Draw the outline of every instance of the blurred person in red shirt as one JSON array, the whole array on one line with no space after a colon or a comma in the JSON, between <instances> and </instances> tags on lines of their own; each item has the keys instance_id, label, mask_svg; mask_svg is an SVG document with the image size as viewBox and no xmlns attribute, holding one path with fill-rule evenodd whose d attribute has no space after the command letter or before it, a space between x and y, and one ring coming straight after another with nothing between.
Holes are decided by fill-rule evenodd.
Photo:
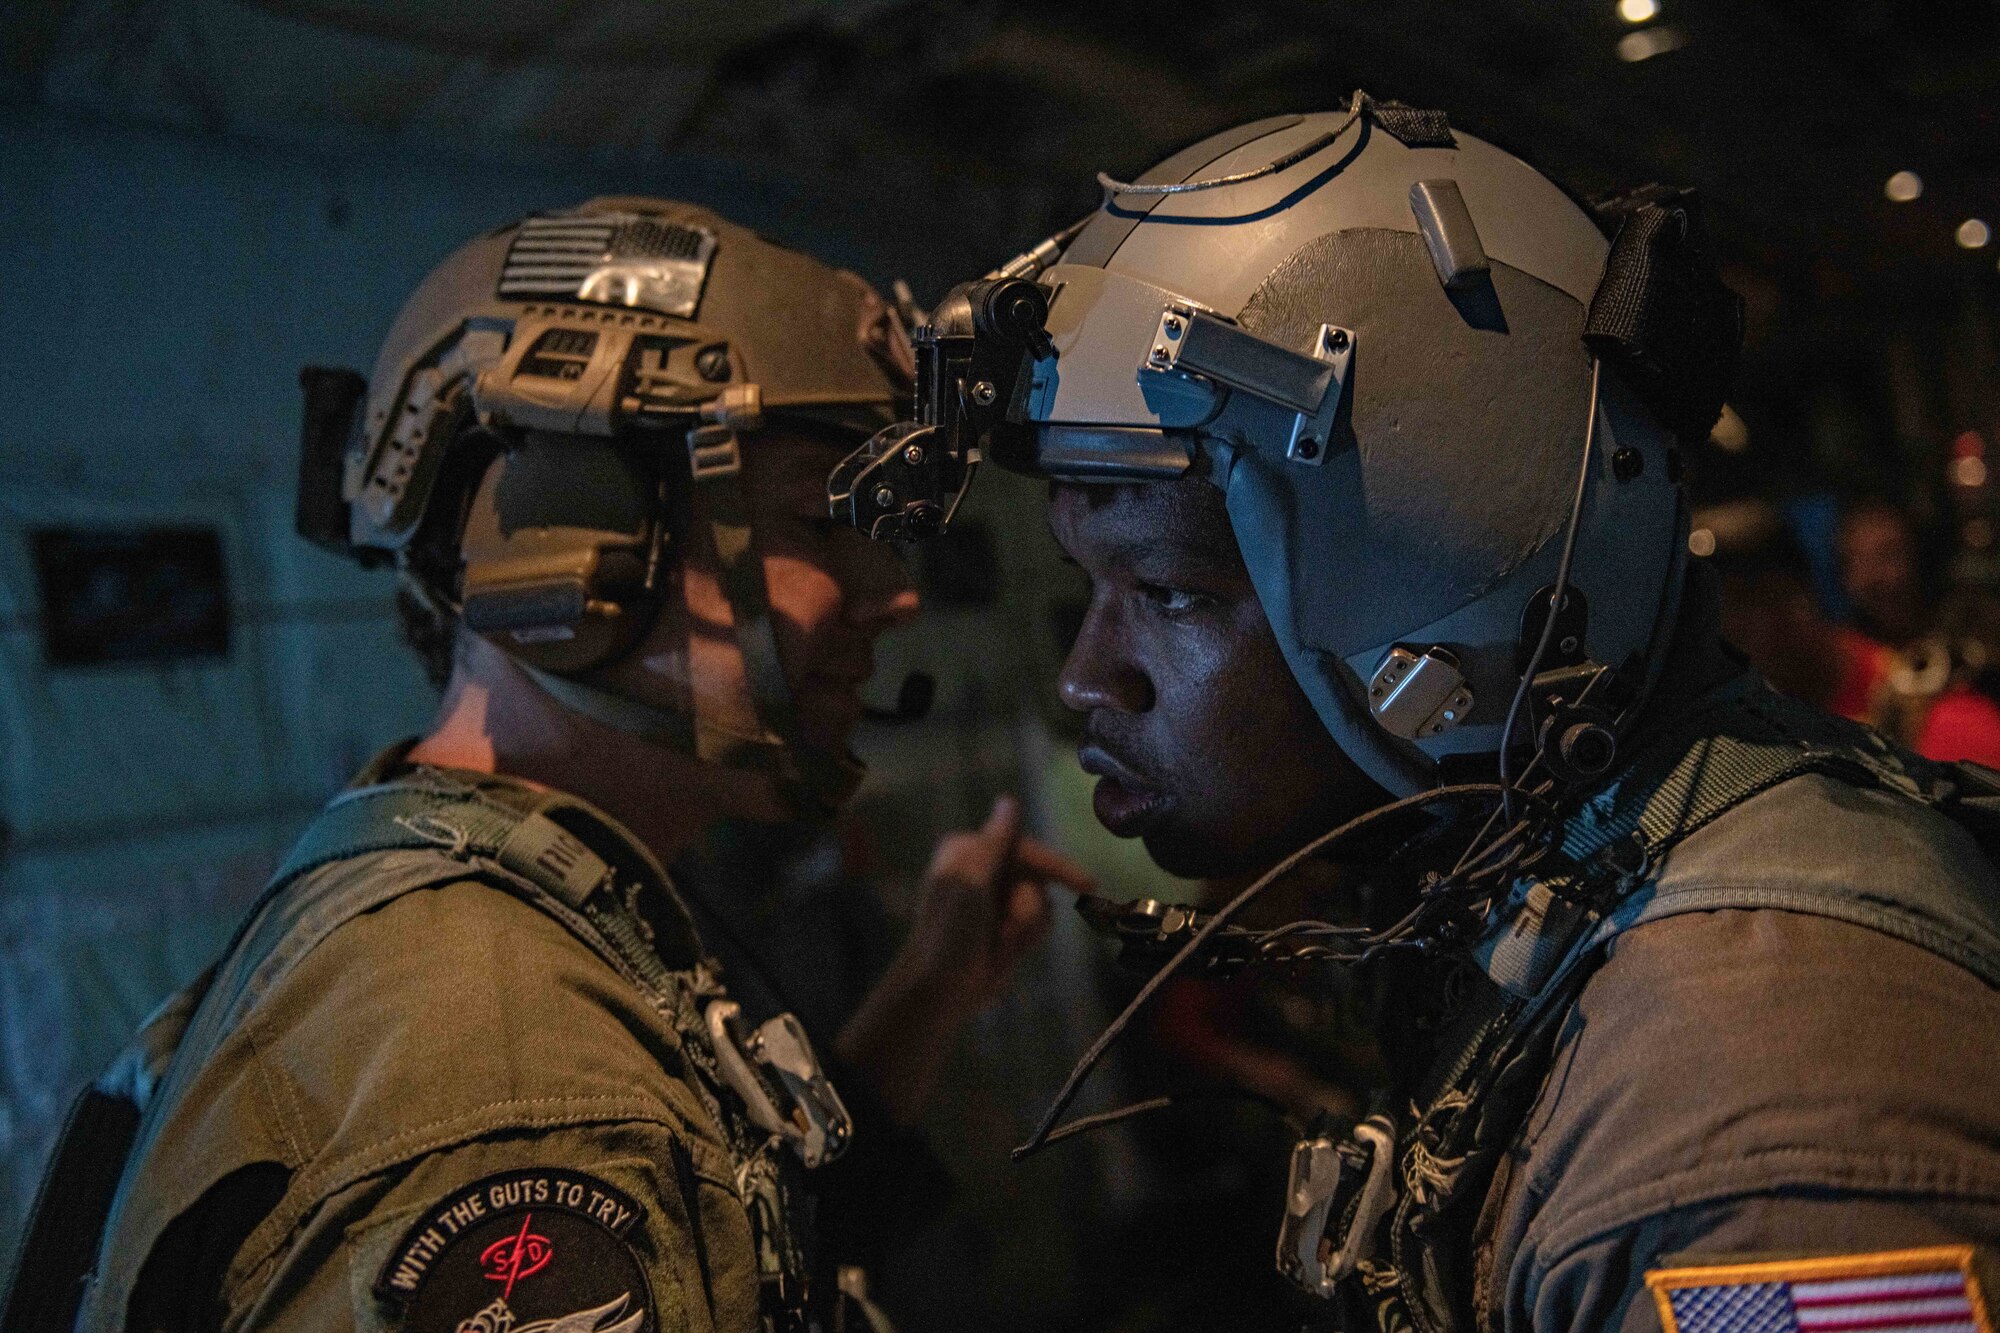
<instances>
[{"instance_id":1,"label":"blurred person in red shirt","mask_svg":"<svg viewBox=\"0 0 2000 1333\"><path fill-rule=\"evenodd\" d=\"M1930 759L1973 761L2000 768L2000 707L1994 686L2000 682L2000 620L1989 600L1967 596L1943 604L1929 595L1914 527L1901 512L1876 499L1858 504L1843 515L1838 538L1841 576L1863 629L1827 617L1813 594L1807 558L1774 504L1745 498L1696 511L1689 545L1720 577L1723 633L1776 688L1851 719L1863 721Z\"/></svg>"},{"instance_id":2,"label":"blurred person in red shirt","mask_svg":"<svg viewBox=\"0 0 2000 1333\"><path fill-rule=\"evenodd\" d=\"M1875 639L1896 648L1906 648L1932 633L1939 600L1915 523L1903 509L1880 497L1865 497L1842 507L1834 536L1839 582L1857 625Z\"/></svg>"}]
</instances>

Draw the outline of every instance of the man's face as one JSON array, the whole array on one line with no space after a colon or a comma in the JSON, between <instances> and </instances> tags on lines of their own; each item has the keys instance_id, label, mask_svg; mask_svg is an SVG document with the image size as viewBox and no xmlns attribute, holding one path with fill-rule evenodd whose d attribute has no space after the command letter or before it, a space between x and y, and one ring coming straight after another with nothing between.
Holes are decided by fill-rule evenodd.
<instances>
[{"instance_id":1,"label":"man's face","mask_svg":"<svg viewBox=\"0 0 2000 1333\"><path fill-rule=\"evenodd\" d=\"M824 752L842 753L863 709L859 690L873 672L873 645L882 632L916 615L918 598L894 550L828 518L825 478L848 449L836 439L776 426L744 440L744 479L752 525L762 552L774 637L803 740ZM624 677L615 687L684 711L694 697L710 723L750 736L760 727L711 535L696 526L681 545L681 603L669 606L631 659L610 669Z\"/></svg>"},{"instance_id":2,"label":"man's face","mask_svg":"<svg viewBox=\"0 0 2000 1333\"><path fill-rule=\"evenodd\" d=\"M862 713L860 689L874 672L873 645L883 631L911 619L918 611L918 596L895 549L829 517L826 478L853 446L800 431L777 428L761 432L745 453L752 519L761 547L778 648L805 741L818 748L840 754Z\"/></svg>"},{"instance_id":3,"label":"man's face","mask_svg":"<svg viewBox=\"0 0 2000 1333\"><path fill-rule=\"evenodd\" d=\"M1921 635L1926 626L1926 599L1920 576L1919 555L1914 533L1901 514L1884 506L1867 506L1850 515L1840 529L1838 544L1843 587L1872 631L1898 642Z\"/></svg>"},{"instance_id":4,"label":"man's face","mask_svg":"<svg viewBox=\"0 0 2000 1333\"><path fill-rule=\"evenodd\" d=\"M1052 498L1051 526L1058 543L1092 580L1090 607L1058 681L1065 705L1088 716L1080 763L1100 779L1094 798L1096 815L1115 835L1140 837L1161 868L1185 876L1218 876L1260 870L1342 819L1385 799L1335 746L1287 667L1251 584L1218 491L1201 480L1113 486L1057 485Z\"/></svg>"}]
</instances>

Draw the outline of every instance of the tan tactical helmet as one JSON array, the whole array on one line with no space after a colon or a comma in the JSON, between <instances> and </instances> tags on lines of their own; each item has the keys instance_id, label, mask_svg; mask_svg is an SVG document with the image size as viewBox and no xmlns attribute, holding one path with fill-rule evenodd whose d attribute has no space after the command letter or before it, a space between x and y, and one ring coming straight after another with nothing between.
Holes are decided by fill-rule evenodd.
<instances>
[{"instance_id":1,"label":"tan tactical helmet","mask_svg":"<svg viewBox=\"0 0 2000 1333\"><path fill-rule=\"evenodd\" d=\"M799 740L771 628L759 554L741 487L742 434L769 423L792 423L859 437L894 420L910 392L911 353L895 314L861 278L771 242L694 204L615 196L532 217L474 240L447 259L415 291L388 335L366 388L352 372L309 370L298 526L305 536L368 562L396 561L407 598L495 643L566 704L619 728L682 744L706 760L774 770L813 805L838 801L859 773L849 756L814 753ZM641 639L658 614L680 544L713 541L755 698L759 734L673 711L617 694L598 677Z\"/></svg>"}]
</instances>

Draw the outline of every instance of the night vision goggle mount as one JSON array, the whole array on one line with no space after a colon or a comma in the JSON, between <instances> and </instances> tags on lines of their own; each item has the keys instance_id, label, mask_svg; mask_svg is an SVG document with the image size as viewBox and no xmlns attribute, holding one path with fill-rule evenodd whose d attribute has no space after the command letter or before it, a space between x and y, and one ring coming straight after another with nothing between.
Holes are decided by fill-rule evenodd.
<instances>
[{"instance_id":1,"label":"night vision goggle mount","mask_svg":"<svg viewBox=\"0 0 2000 1333\"><path fill-rule=\"evenodd\" d=\"M838 466L829 479L830 514L881 540L913 540L938 534L949 525L995 432L1026 429L1026 402L1032 364L1055 350L1045 328L1049 307L1048 292L1030 280L1010 277L964 283L948 292L929 321L912 337L917 361L916 420L900 422L879 432Z\"/></svg>"},{"instance_id":2,"label":"night vision goggle mount","mask_svg":"<svg viewBox=\"0 0 2000 1333\"><path fill-rule=\"evenodd\" d=\"M1198 429L1266 441L1291 465L1318 468L1335 449L1335 418L1342 404L1356 341L1351 329L1323 324L1303 352L1266 339L1180 296L1125 275L1088 268L1056 269L1049 287L1018 276L990 277L954 288L914 340L917 357L917 418L882 430L835 469L829 481L830 514L879 540L913 540L942 533L954 516L979 462L989 459L1034 475L1102 480L1157 480L1181 475L1193 462L1187 434ZM1075 368L1082 398L1072 403L1054 362L1088 316L1106 328L1101 342ZM1111 399L1095 399L1108 375L1123 387Z\"/></svg>"}]
</instances>

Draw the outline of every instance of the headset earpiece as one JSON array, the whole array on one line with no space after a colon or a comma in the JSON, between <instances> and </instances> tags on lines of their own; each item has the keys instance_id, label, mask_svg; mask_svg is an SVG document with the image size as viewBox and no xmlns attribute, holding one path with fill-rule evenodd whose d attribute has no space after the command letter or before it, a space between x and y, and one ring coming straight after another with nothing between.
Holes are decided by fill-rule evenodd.
<instances>
[{"instance_id":1,"label":"headset earpiece","mask_svg":"<svg viewBox=\"0 0 2000 1333\"><path fill-rule=\"evenodd\" d=\"M641 639L657 616L666 521L659 500L660 484L630 452L603 438L530 432L501 453L480 482L469 509L462 546L465 561L461 604L465 625L532 666L560 674L575 674L614 660Z\"/></svg>"}]
</instances>

